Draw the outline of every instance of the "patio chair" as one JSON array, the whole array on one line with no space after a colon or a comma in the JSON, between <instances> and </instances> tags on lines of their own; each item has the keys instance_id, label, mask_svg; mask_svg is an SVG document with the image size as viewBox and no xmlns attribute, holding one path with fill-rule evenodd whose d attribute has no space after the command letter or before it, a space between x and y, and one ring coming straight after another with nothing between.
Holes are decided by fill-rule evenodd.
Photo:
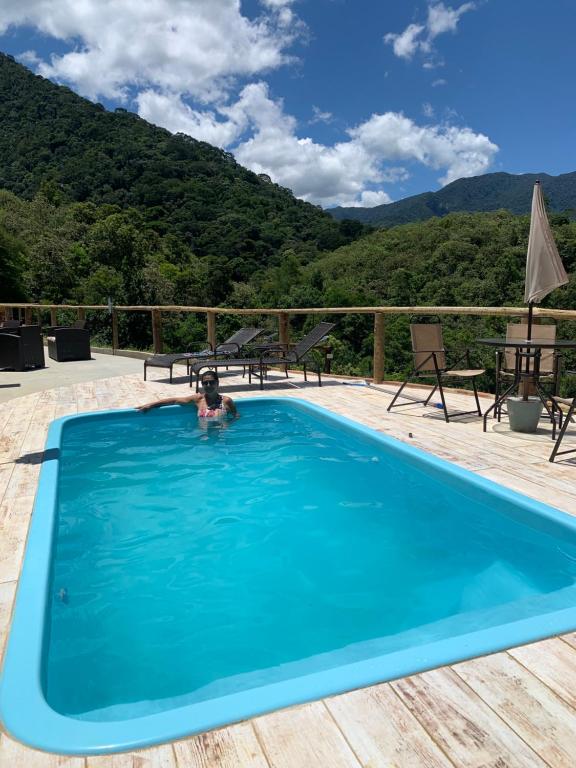
<instances>
[{"instance_id":1,"label":"patio chair","mask_svg":"<svg viewBox=\"0 0 576 768\"><path fill-rule=\"evenodd\" d=\"M237 331L216 348L208 347L203 350L195 352L189 351L182 353L176 353L159 355L155 355L144 361L144 380L147 380L147 367L169 368L170 382L172 384L173 370L173 365L180 361L186 361L186 375L190 374L190 365L193 360L200 358L211 358L215 356L230 356L236 354L245 346L255 339L262 331L262 329L250 327L244 327Z\"/></svg>"},{"instance_id":2,"label":"patio chair","mask_svg":"<svg viewBox=\"0 0 576 768\"><path fill-rule=\"evenodd\" d=\"M191 364L190 375L190 386L192 386L193 374L196 378L196 391L199 391L199 383L201 374L204 369L211 368L216 369L220 367L241 367L248 370L250 384L252 374L260 377L260 389L263 389L264 378L267 367L282 366L288 379L288 365L303 365L304 380L307 381L307 368L311 360L309 354L335 326L335 323L321 322L314 327L309 333L294 346L277 343L262 345L260 357L243 358L219 360L204 360ZM318 361L316 368L318 379L318 386L322 386L321 379L321 367Z\"/></svg>"},{"instance_id":3,"label":"patio chair","mask_svg":"<svg viewBox=\"0 0 576 768\"><path fill-rule=\"evenodd\" d=\"M63 362L87 360L91 360L90 338L90 334L88 330L78 328L66 327L57 327L52 329L51 334L47 338L49 357L58 362Z\"/></svg>"},{"instance_id":4,"label":"patio chair","mask_svg":"<svg viewBox=\"0 0 576 768\"><path fill-rule=\"evenodd\" d=\"M496 359L495 403L497 402L504 385L508 386L507 382L515 378L517 361L521 360L524 370L528 359L528 372L533 368L533 361L528 357L520 358L512 347L505 350L497 350ZM554 350L543 349L539 360L539 381L547 381L553 384L552 390L554 395L558 394L560 367L560 355ZM554 342L556 337L556 326L552 324L545 325L541 324L533 324L530 338L536 342ZM507 341L523 340L527 338L528 328L527 323L511 323L507 325L506 336ZM501 408L493 415L501 419Z\"/></svg>"},{"instance_id":5,"label":"patio chair","mask_svg":"<svg viewBox=\"0 0 576 768\"><path fill-rule=\"evenodd\" d=\"M553 425L552 437L555 442L553 449L549 458L549 462L554 462L556 456L576 452L576 448L568 449L561 451L559 449L568 428L570 422L574 421L574 416L576 409L576 396L572 398L563 398L553 394L551 398L552 403ZM557 438L556 435L556 421L555 417L557 411L558 412L559 420L558 426L560 430ZM565 371L568 376L576 376L576 371Z\"/></svg>"},{"instance_id":6,"label":"patio chair","mask_svg":"<svg viewBox=\"0 0 576 768\"><path fill-rule=\"evenodd\" d=\"M454 365L448 367L442 332L442 327L440 323L411 323L410 327L414 365L413 370L401 385L387 409L389 412L392 408L416 404L428 405L434 393L438 390L445 421L449 422L450 417L462 416L472 414L482 415L477 391L476 380L479 376L485 373L484 369L472 368L468 350ZM446 380L452 381L456 379L466 380L471 382L476 403L476 410L455 412L449 414L446 405L443 386ZM408 403L396 403L408 383L422 378L435 379L435 383L428 396L423 400L416 400L410 396ZM467 363L467 369L456 368L463 362Z\"/></svg>"}]
</instances>

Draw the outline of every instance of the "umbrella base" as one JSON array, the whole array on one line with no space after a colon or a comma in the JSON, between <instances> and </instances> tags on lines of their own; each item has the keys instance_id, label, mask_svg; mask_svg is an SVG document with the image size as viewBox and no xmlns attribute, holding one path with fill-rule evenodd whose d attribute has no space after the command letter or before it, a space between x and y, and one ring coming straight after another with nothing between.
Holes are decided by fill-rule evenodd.
<instances>
[{"instance_id":1,"label":"umbrella base","mask_svg":"<svg viewBox=\"0 0 576 768\"><path fill-rule=\"evenodd\" d=\"M520 397L513 397L506 400L510 426L512 431L527 433L532 433L536 432L543 408L543 404L539 397L530 397L526 400Z\"/></svg>"}]
</instances>

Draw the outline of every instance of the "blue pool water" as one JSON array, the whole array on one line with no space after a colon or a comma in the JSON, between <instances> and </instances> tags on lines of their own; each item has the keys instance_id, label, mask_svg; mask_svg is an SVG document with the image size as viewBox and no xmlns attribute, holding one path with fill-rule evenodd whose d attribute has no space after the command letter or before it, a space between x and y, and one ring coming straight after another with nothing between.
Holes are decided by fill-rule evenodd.
<instances>
[{"instance_id":1,"label":"blue pool water","mask_svg":"<svg viewBox=\"0 0 576 768\"><path fill-rule=\"evenodd\" d=\"M194 407L170 407L144 413L122 412L67 420L61 430L57 475L58 487L41 648L42 693L49 708L69 724L100 729L94 743L71 748L58 751L99 751L154 742L220 723L228 701L245 703L224 716L228 722L268 708L392 677L541 636L575 621L576 529L569 518L416 451L297 402L263 399L240 403L240 420L200 429ZM139 721L148 725L140 737L105 736L106 728ZM179 729L170 724L170 712L201 713ZM509 629L526 625L524 634Z\"/></svg>"}]
</instances>

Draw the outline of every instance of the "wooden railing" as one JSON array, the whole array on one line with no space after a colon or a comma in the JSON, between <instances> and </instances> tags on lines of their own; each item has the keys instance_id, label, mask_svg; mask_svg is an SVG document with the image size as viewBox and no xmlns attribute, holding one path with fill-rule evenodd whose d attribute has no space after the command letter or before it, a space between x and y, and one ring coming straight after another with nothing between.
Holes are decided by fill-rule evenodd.
<instances>
[{"instance_id":1,"label":"wooden railing","mask_svg":"<svg viewBox=\"0 0 576 768\"><path fill-rule=\"evenodd\" d=\"M218 315L260 316L265 315L277 317L279 342L289 344L289 319L291 315L372 314L374 319L373 378L376 383L382 382L384 377L385 315L462 315L492 317L527 317L527 307L472 307L398 306L283 308L257 308L253 309L164 305L160 306L115 306L111 308L107 305L66 305L15 303L5 303L0 306L0 318L6 317L15 310L24 315L24 322L32 324L34 313L50 311L51 325L58 325L58 312L75 310L79 321L85 320L86 310L107 311L111 313L112 335L112 349L118 349L118 312L150 312L154 353L163 352L162 327L162 315L166 313L186 313L207 314L207 340L213 347L217 344L216 328ZM563 310L534 308L534 317L561 320L576 320L576 310Z\"/></svg>"}]
</instances>

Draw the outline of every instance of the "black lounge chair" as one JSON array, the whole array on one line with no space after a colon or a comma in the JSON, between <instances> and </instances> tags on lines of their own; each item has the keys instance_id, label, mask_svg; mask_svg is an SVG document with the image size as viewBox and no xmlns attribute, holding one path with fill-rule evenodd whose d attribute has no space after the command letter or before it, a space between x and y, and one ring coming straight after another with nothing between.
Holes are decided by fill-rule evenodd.
<instances>
[{"instance_id":1,"label":"black lounge chair","mask_svg":"<svg viewBox=\"0 0 576 768\"><path fill-rule=\"evenodd\" d=\"M216 369L220 367L241 367L248 370L250 384L252 375L257 375L260 380L260 389L263 389L264 377L267 368L271 366L282 366L288 378L288 365L303 365L304 380L307 381L307 366L310 361L309 352L335 327L335 323L321 322L291 349L289 345L277 344L279 343L260 345L253 348L261 352L261 357L239 358L229 358L224 360L208 359L193 363L190 368L190 386L192 386L193 374L196 378L196 391L199 391L199 383L201 374L204 369ZM318 385L321 386L321 367L319 362L317 366Z\"/></svg>"},{"instance_id":2,"label":"black lounge chair","mask_svg":"<svg viewBox=\"0 0 576 768\"><path fill-rule=\"evenodd\" d=\"M180 361L186 361L187 369L186 373L189 375L191 361L201 358L225 357L237 354L245 346L255 339L262 331L262 329L250 327L244 327L237 331L225 341L214 349L211 346L200 351L194 352L189 351L182 353L176 353L160 355L155 355L144 361L144 380L147 380L147 367L169 368L170 374L170 383L172 383L173 369L174 364Z\"/></svg>"}]
</instances>

